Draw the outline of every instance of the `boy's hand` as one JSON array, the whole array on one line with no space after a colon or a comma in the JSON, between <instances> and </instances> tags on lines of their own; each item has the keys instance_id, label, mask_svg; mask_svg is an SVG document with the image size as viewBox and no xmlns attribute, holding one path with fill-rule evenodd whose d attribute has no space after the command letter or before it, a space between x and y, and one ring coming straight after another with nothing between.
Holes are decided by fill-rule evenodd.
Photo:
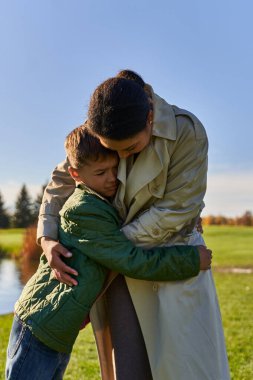
<instances>
[{"instance_id":1,"label":"boy's hand","mask_svg":"<svg viewBox=\"0 0 253 380\"><path fill-rule=\"evenodd\" d=\"M75 270L68 266L62 261L61 256L68 258L72 256L71 252L70 252L62 245L56 241L50 238L44 237L41 240L41 245L50 266L53 270L55 276L57 280L70 286L78 284L76 280L71 277L70 274L76 276L79 274Z\"/></svg>"},{"instance_id":2,"label":"boy's hand","mask_svg":"<svg viewBox=\"0 0 253 380\"><path fill-rule=\"evenodd\" d=\"M211 269L212 255L212 251L204 246L198 246L198 248L200 259L200 270L206 270Z\"/></svg>"}]
</instances>

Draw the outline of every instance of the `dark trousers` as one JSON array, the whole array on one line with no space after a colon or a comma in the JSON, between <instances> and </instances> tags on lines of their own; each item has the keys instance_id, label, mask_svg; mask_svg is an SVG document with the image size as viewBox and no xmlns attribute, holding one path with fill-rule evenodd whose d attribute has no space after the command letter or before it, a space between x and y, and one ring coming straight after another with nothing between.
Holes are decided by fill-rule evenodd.
<instances>
[{"instance_id":1,"label":"dark trousers","mask_svg":"<svg viewBox=\"0 0 253 380\"><path fill-rule=\"evenodd\" d=\"M144 341L137 316L123 275L118 275L113 281L106 292L109 314L109 321L114 351L115 361L117 380L152 380L152 376L150 366Z\"/></svg>"}]
</instances>

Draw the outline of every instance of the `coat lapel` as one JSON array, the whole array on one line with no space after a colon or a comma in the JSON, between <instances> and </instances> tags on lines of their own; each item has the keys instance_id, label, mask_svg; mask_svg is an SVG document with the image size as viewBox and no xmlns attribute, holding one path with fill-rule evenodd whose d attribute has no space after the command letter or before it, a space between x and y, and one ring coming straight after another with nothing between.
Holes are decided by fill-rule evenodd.
<instances>
[{"instance_id":1,"label":"coat lapel","mask_svg":"<svg viewBox=\"0 0 253 380\"><path fill-rule=\"evenodd\" d=\"M128 207L131 205L131 201L138 192L155 178L159 175L163 168L162 163L153 143L152 141L138 156L136 160L129 173L126 184L126 189L125 200Z\"/></svg>"},{"instance_id":2,"label":"coat lapel","mask_svg":"<svg viewBox=\"0 0 253 380\"><path fill-rule=\"evenodd\" d=\"M117 210L122 220L125 220L127 215L127 209L124 200L126 187L127 169L127 160L125 159L120 159L119 165L118 168L118 172L117 177L120 183L114 200L113 203Z\"/></svg>"},{"instance_id":3,"label":"coat lapel","mask_svg":"<svg viewBox=\"0 0 253 380\"><path fill-rule=\"evenodd\" d=\"M118 180L120 181L120 185L116 196L114 202L114 204L118 211L122 219L125 220L127 216L131 203L136 194L144 187L148 184L160 174L163 169L162 161L157 153L152 141L138 156L134 163L131 156L128 160L124 159L121 159L118 169Z\"/></svg>"}]
</instances>

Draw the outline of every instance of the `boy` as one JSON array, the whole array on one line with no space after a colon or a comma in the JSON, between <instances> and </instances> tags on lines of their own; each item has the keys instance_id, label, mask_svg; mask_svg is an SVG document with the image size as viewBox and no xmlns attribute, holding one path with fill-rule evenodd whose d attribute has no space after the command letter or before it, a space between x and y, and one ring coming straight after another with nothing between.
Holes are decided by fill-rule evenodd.
<instances>
[{"instance_id":1,"label":"boy","mask_svg":"<svg viewBox=\"0 0 253 380\"><path fill-rule=\"evenodd\" d=\"M210 269L211 253L206 248L186 246L156 248L149 250L135 247L120 230L121 224L116 211L110 202L117 190L117 175L118 157L116 153L103 147L96 138L90 135L85 126L81 126L70 133L67 137L65 147L70 164L69 171L79 186L65 204L60 213L61 219L59 233L61 243L73 253L69 263L79 272L78 285L73 287L60 283L55 279L44 255L42 255L38 270L26 285L15 307L15 315L8 348L6 371L6 379L62 379L68 363L73 345L83 321L88 316L90 308L103 288L110 269L134 278L163 281L183 279L197 275L200 269Z\"/></svg>"}]
</instances>

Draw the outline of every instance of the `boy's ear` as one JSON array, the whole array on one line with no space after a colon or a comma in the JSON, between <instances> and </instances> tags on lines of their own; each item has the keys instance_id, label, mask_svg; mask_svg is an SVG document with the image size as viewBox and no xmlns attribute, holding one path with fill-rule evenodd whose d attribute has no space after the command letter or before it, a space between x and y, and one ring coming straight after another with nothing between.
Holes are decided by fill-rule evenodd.
<instances>
[{"instance_id":1,"label":"boy's ear","mask_svg":"<svg viewBox=\"0 0 253 380\"><path fill-rule=\"evenodd\" d=\"M79 175L76 169L75 169L70 166L69 165L68 170L71 176L75 181L79 181L80 179Z\"/></svg>"}]
</instances>

